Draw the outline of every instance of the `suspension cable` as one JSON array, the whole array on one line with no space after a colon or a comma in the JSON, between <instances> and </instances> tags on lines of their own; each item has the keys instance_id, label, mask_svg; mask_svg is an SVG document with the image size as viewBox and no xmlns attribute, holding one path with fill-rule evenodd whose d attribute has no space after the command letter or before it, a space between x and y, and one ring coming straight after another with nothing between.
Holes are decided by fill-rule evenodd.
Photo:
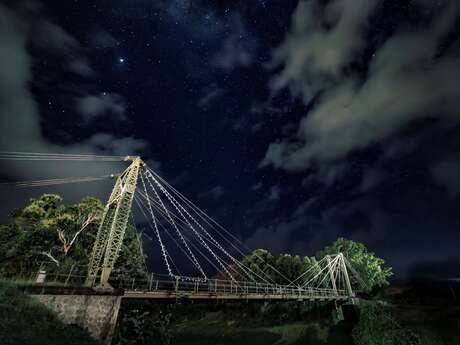
<instances>
[{"instance_id":1,"label":"suspension cable","mask_svg":"<svg viewBox=\"0 0 460 345\"><path fill-rule=\"evenodd\" d=\"M157 198L166 214L179 237L184 244L193 260L196 266L205 279L207 279L206 273L205 273L200 264L197 260L195 256L189 247L182 234L172 218L168 210L161 199L156 190L152 185L150 185L156 197Z\"/></svg>"},{"instance_id":2,"label":"suspension cable","mask_svg":"<svg viewBox=\"0 0 460 345\"><path fill-rule=\"evenodd\" d=\"M165 189L154 177L147 169L146 176L148 172L149 174L146 178L150 177L153 181L168 199L173 206L185 220L187 224L193 232L198 238L201 243L210 253L218 263L233 281L236 281L232 275L222 263L220 259L205 242L200 234L196 230L190 222L184 215L181 210L185 210L180 206L182 205L177 205L177 202Z\"/></svg>"},{"instance_id":3,"label":"suspension cable","mask_svg":"<svg viewBox=\"0 0 460 345\"><path fill-rule=\"evenodd\" d=\"M192 264L196 265L195 264L193 260L190 256L178 242L170 232L167 227L166 227L160 222L159 221L159 225L174 242L176 245L192 263ZM184 237L187 240L189 240L190 246L198 252L216 271L222 273L222 271L205 255L203 253L185 234ZM165 216L166 221L170 224L172 224L169 219L168 220ZM179 228L180 226L184 231L184 225L179 224ZM177 268L176 266L176 269L180 272ZM145 208L145 203L144 206Z\"/></svg>"},{"instance_id":4,"label":"suspension cable","mask_svg":"<svg viewBox=\"0 0 460 345\"><path fill-rule=\"evenodd\" d=\"M168 273L171 276L173 276L166 254L165 248L159 232L155 216L153 212L152 206L150 202L150 199L147 199L148 208L150 212L152 219L154 227L154 230L160 245L163 257L164 260L167 267ZM140 174L142 185L142 187L147 195L147 191L144 179L142 173Z\"/></svg>"},{"instance_id":5,"label":"suspension cable","mask_svg":"<svg viewBox=\"0 0 460 345\"><path fill-rule=\"evenodd\" d=\"M157 173L147 166L148 171L153 174L167 186L185 203L197 213L199 217L203 220L210 226L216 230L216 233L220 235L220 236L243 256L247 255L234 245L234 243L223 236L218 230L216 226L219 228L233 239L238 242L243 246L249 251L252 250L245 244L235 236L197 206L180 192L159 175ZM290 283L292 282L271 264L267 262L266 263L264 258L256 254L254 255L265 262L267 266L273 270ZM260 271L265 275L267 279L272 280L271 277L259 268ZM211 223L215 224L214 227Z\"/></svg>"}]
</instances>

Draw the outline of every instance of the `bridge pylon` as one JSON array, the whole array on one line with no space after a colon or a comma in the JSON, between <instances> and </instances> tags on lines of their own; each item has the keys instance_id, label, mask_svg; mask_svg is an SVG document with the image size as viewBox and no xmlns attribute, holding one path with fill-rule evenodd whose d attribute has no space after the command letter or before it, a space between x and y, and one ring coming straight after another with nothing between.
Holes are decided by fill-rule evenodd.
<instances>
[{"instance_id":1,"label":"bridge pylon","mask_svg":"<svg viewBox=\"0 0 460 345\"><path fill-rule=\"evenodd\" d=\"M119 254L128 222L134 195L136 188L139 171L144 164L140 157L134 156L128 156L124 159L132 161L129 167L122 173L117 178L111 194L104 210L102 218L93 247L86 280L85 285L91 287L95 285L97 278L100 273L100 280L98 286L102 288L112 288L108 282L111 273Z\"/></svg>"}]
</instances>

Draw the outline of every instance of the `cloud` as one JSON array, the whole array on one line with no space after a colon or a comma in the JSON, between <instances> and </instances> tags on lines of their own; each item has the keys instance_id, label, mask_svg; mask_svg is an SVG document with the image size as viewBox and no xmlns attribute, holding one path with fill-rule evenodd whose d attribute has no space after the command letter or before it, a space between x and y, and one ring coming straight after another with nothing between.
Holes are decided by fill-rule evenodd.
<instances>
[{"instance_id":1,"label":"cloud","mask_svg":"<svg viewBox=\"0 0 460 345\"><path fill-rule=\"evenodd\" d=\"M263 123L259 122L252 125L251 130L252 133L256 133L262 129L263 125Z\"/></svg>"},{"instance_id":2,"label":"cloud","mask_svg":"<svg viewBox=\"0 0 460 345\"><path fill-rule=\"evenodd\" d=\"M296 231L300 230L305 226L304 219L299 218L294 220L286 222L281 222L277 224L259 228L248 238L245 241L246 246L252 249L262 248L267 249L275 253L288 252L292 253L293 245L294 242L292 238Z\"/></svg>"},{"instance_id":3,"label":"cloud","mask_svg":"<svg viewBox=\"0 0 460 345\"><path fill-rule=\"evenodd\" d=\"M460 195L460 159L445 160L439 161L435 163L431 166L431 172L436 181L442 186L446 188L449 193L452 197L456 197Z\"/></svg>"},{"instance_id":4,"label":"cloud","mask_svg":"<svg viewBox=\"0 0 460 345\"><path fill-rule=\"evenodd\" d=\"M318 203L318 198L313 197L298 205L297 207L292 214L293 217L296 218L306 215L310 211L312 207Z\"/></svg>"},{"instance_id":5,"label":"cloud","mask_svg":"<svg viewBox=\"0 0 460 345\"><path fill-rule=\"evenodd\" d=\"M42 119L36 99L29 86L33 79L33 65L35 60L29 54L27 47L29 42L35 40L37 32L30 30L32 24L29 16L0 4L0 127L2 131L0 138L0 151L44 152L49 153L82 153L116 155L134 154L140 151L145 151L147 146L145 141L131 137L117 137L109 133L94 133L87 138L69 145L64 145L53 142L43 135L41 123ZM127 163L79 162L68 162L64 164L57 162L25 162L15 161L2 165L2 177L13 181L85 176L99 176L120 172ZM88 195L97 196L105 201L114 181L107 181L100 183L86 184L48 188L41 188L30 190L19 190L14 187L2 187L0 194L0 202L10 209L22 206L30 197L39 195L45 192L59 192L65 197L67 202L71 202ZM50 40L53 49L56 41L68 42L68 46L75 46L74 41L65 36L61 30L57 30L55 24L49 24L47 30L57 32ZM7 208L3 208L1 212L7 212ZM1 218L5 218L5 214L0 214Z\"/></svg>"},{"instance_id":6,"label":"cloud","mask_svg":"<svg viewBox=\"0 0 460 345\"><path fill-rule=\"evenodd\" d=\"M244 116L243 116L236 120L236 121L233 125L233 130L237 132L243 131L246 129L250 128L249 120Z\"/></svg>"},{"instance_id":7,"label":"cloud","mask_svg":"<svg viewBox=\"0 0 460 345\"><path fill-rule=\"evenodd\" d=\"M99 28L92 31L89 36L89 42L92 47L97 48L107 49L108 48L112 48L116 47L118 42L117 41L110 33L105 30Z\"/></svg>"},{"instance_id":8,"label":"cloud","mask_svg":"<svg viewBox=\"0 0 460 345\"><path fill-rule=\"evenodd\" d=\"M271 187L268 196L268 200L271 201L278 201L280 198L281 190L279 186L276 185Z\"/></svg>"},{"instance_id":9,"label":"cloud","mask_svg":"<svg viewBox=\"0 0 460 345\"><path fill-rule=\"evenodd\" d=\"M251 190L256 191L260 190L263 186L263 183L261 182L259 182L255 184L251 187Z\"/></svg>"},{"instance_id":10,"label":"cloud","mask_svg":"<svg viewBox=\"0 0 460 345\"><path fill-rule=\"evenodd\" d=\"M363 178L359 187L358 186L358 191L362 193L366 192L372 189L380 184L385 178L385 174L380 171L377 169L375 169L370 168L365 171Z\"/></svg>"},{"instance_id":11,"label":"cloud","mask_svg":"<svg viewBox=\"0 0 460 345\"><path fill-rule=\"evenodd\" d=\"M284 66L280 73L271 83L274 92L288 86L293 94L301 95L306 105L315 95L317 99L308 114L301 120L296 133L270 144L261 163L261 167L269 165L289 171L303 171L315 165L326 165L344 158L350 153L383 141L417 121L434 118L448 125L458 123L460 118L456 109L460 93L456 80L460 80L460 57L454 47L440 55L439 45L450 31L459 12L459 6L455 1L442 8L432 22L419 29L400 28L377 48L368 68L368 72L364 81L350 72L351 64L363 54L364 45L363 41L364 29L378 2L365 0L355 1L333 0L323 9L318 1L300 2L293 18L293 28L274 55L274 63ZM323 25L324 21L330 25Z\"/></svg>"},{"instance_id":12,"label":"cloud","mask_svg":"<svg viewBox=\"0 0 460 345\"><path fill-rule=\"evenodd\" d=\"M225 93L225 91L217 86L217 85L214 84L208 87L207 87L202 90L202 97L198 100L197 105L198 107L203 108L207 108L212 105L213 101L214 102Z\"/></svg>"},{"instance_id":13,"label":"cloud","mask_svg":"<svg viewBox=\"0 0 460 345\"><path fill-rule=\"evenodd\" d=\"M221 198L224 194L224 190L222 186L216 186L211 189L202 193L198 194L198 198L210 198L216 200Z\"/></svg>"},{"instance_id":14,"label":"cloud","mask_svg":"<svg viewBox=\"0 0 460 345\"><path fill-rule=\"evenodd\" d=\"M221 68L227 71L230 71L239 66L247 67L251 65L253 61L251 52L254 48L254 43L250 41L246 34L242 20L240 16L234 16L234 30L226 39L223 44L222 49L212 58L211 64L216 67Z\"/></svg>"},{"instance_id":15,"label":"cloud","mask_svg":"<svg viewBox=\"0 0 460 345\"><path fill-rule=\"evenodd\" d=\"M81 48L80 44L73 36L68 33L61 27L50 21L43 19L34 24L36 25L38 32L34 37L33 43L43 47L53 52L64 53L68 53L76 50Z\"/></svg>"},{"instance_id":16,"label":"cloud","mask_svg":"<svg viewBox=\"0 0 460 345\"><path fill-rule=\"evenodd\" d=\"M77 100L77 109L84 119L87 122L95 118L108 114L114 114L120 120L125 119L126 106L123 99L120 95L113 93L107 93L105 92L99 95L88 95L81 98Z\"/></svg>"},{"instance_id":17,"label":"cloud","mask_svg":"<svg viewBox=\"0 0 460 345\"><path fill-rule=\"evenodd\" d=\"M96 74L94 70L85 59L74 59L68 63L68 69L74 73L84 77L90 77Z\"/></svg>"},{"instance_id":18,"label":"cloud","mask_svg":"<svg viewBox=\"0 0 460 345\"><path fill-rule=\"evenodd\" d=\"M360 198L352 202L339 203L326 209L318 206L321 201L317 198L311 198L298 206L288 218L282 220L272 219L269 226L260 227L244 241L251 248L265 248L277 252L298 253L304 255L314 255L318 250L331 243L340 236L363 242L367 245L375 245L387 239L388 215L382 209L379 204L369 198Z\"/></svg>"},{"instance_id":19,"label":"cloud","mask_svg":"<svg viewBox=\"0 0 460 345\"><path fill-rule=\"evenodd\" d=\"M347 170L348 166L346 163L342 162L341 163L327 164L323 164L317 167L317 169L311 172L307 177L302 180L302 185L306 186L311 182L315 183L319 182L323 184L328 187L332 186L334 182L335 182L344 176Z\"/></svg>"},{"instance_id":20,"label":"cloud","mask_svg":"<svg viewBox=\"0 0 460 345\"><path fill-rule=\"evenodd\" d=\"M282 71L271 80L270 87L275 92L288 86L294 95L301 94L307 104L317 92L333 84L343 78L344 70L352 61L355 56L365 45L363 29L367 22L369 16L375 9L380 1L376 0L338 0L330 1L324 8L318 0L300 1L292 17L292 29L281 46L274 51L272 65L283 65Z\"/></svg>"}]
</instances>

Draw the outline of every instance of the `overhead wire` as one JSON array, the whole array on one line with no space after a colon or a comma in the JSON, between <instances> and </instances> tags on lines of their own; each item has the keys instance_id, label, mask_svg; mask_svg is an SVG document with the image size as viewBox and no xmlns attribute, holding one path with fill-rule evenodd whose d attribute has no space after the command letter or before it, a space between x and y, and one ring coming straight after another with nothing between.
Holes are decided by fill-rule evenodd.
<instances>
[{"instance_id":1,"label":"overhead wire","mask_svg":"<svg viewBox=\"0 0 460 345\"><path fill-rule=\"evenodd\" d=\"M29 187L38 187L45 186L58 185L72 183L90 182L103 180L114 177L111 175L102 175L104 176L72 177L55 179L33 180L29 180L1 182L0 186L9 186L9 185L22 188Z\"/></svg>"},{"instance_id":2,"label":"overhead wire","mask_svg":"<svg viewBox=\"0 0 460 345\"><path fill-rule=\"evenodd\" d=\"M97 155L95 154L74 154L52 153L23 152L9 151L0 151L0 160L12 160L35 161L51 161L49 160L61 161L120 161L124 160L126 156Z\"/></svg>"}]
</instances>

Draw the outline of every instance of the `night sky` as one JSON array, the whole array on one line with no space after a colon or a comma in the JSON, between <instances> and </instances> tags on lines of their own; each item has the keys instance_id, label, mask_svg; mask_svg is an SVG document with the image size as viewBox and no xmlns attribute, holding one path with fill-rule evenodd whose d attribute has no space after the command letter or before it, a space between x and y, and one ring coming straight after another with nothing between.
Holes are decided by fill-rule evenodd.
<instances>
[{"instance_id":1,"label":"night sky","mask_svg":"<svg viewBox=\"0 0 460 345\"><path fill-rule=\"evenodd\" d=\"M455 0L323 0L218 0L128 0L0 1L0 151L118 154L138 154L176 187L252 248L264 247L276 252L311 255L340 236L362 241L403 275L416 263L460 260L460 39L460 3ZM0 179L10 181L70 176L94 176L121 171L122 165L86 163L51 164L1 162ZM68 203L90 194L107 200L112 181L79 186L21 190L0 186L1 218L33 196L46 192L61 193Z\"/></svg>"}]
</instances>

